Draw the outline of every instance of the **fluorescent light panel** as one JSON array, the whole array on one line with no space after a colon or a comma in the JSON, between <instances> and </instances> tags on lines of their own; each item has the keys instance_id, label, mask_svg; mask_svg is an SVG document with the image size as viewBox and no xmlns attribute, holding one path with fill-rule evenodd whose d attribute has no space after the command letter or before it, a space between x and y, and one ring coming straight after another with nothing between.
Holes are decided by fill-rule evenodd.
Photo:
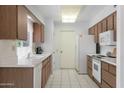
<instances>
[{"instance_id":1,"label":"fluorescent light panel","mask_svg":"<svg viewBox=\"0 0 124 93\"><path fill-rule=\"evenodd\" d=\"M67 6L62 6L62 22L65 23L74 23L75 22L80 11L81 7L80 5L69 5Z\"/></svg>"}]
</instances>

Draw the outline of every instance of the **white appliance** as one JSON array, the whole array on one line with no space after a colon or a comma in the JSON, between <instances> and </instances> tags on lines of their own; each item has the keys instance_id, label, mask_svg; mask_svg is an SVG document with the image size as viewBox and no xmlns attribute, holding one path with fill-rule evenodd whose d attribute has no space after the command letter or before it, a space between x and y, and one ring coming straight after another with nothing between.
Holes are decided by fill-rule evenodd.
<instances>
[{"instance_id":1,"label":"white appliance","mask_svg":"<svg viewBox=\"0 0 124 93\"><path fill-rule=\"evenodd\" d=\"M113 36L114 32L113 34L114 31L111 30L107 31L102 33L101 32L99 37L100 45L104 46L102 45L116 45L116 42L114 42L114 34Z\"/></svg>"},{"instance_id":2,"label":"white appliance","mask_svg":"<svg viewBox=\"0 0 124 93\"><path fill-rule=\"evenodd\" d=\"M93 58L92 61L93 59L92 66L93 72L93 76L100 84L101 82L101 61L98 59Z\"/></svg>"},{"instance_id":3,"label":"white appliance","mask_svg":"<svg viewBox=\"0 0 124 93\"><path fill-rule=\"evenodd\" d=\"M94 42L94 36L92 35L77 35L76 38L76 71L77 69L78 73L85 74L87 73L87 54L91 54L95 53L95 50L96 46Z\"/></svg>"}]
</instances>

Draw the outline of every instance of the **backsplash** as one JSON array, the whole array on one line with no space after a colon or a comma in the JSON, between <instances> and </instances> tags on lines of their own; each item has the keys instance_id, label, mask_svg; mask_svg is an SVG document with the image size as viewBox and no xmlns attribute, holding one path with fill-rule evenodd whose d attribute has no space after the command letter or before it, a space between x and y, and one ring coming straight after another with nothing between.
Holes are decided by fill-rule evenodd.
<instances>
[{"instance_id":1,"label":"backsplash","mask_svg":"<svg viewBox=\"0 0 124 93\"><path fill-rule=\"evenodd\" d=\"M106 55L107 52L112 52L114 47L115 48L117 47L115 46L101 46L101 53L102 55Z\"/></svg>"}]
</instances>

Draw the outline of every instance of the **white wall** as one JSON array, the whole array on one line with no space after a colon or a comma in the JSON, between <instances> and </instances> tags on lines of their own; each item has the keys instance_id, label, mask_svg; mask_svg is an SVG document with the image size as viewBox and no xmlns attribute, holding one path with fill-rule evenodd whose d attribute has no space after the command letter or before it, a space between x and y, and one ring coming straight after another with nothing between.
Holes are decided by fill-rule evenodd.
<instances>
[{"instance_id":1,"label":"white wall","mask_svg":"<svg viewBox=\"0 0 124 93\"><path fill-rule=\"evenodd\" d=\"M109 5L107 6L103 9L103 10L98 13L97 14L91 21L89 24L89 28L90 27L94 25L105 18L106 17L115 11L116 11L116 8L113 7L113 5ZM117 46L102 46L101 49L101 54L105 54L104 55L109 51L113 51L111 50Z\"/></svg>"},{"instance_id":2,"label":"white wall","mask_svg":"<svg viewBox=\"0 0 124 93\"><path fill-rule=\"evenodd\" d=\"M123 22L124 18L124 11L123 13L124 9L124 6L118 6L117 9L117 87L119 87L124 88L124 20Z\"/></svg>"},{"instance_id":3,"label":"white wall","mask_svg":"<svg viewBox=\"0 0 124 93\"><path fill-rule=\"evenodd\" d=\"M42 45L44 51L49 52L53 52L53 42L54 28L54 24L52 19L45 19L45 34L44 32L45 36L44 35L45 39L44 37L44 43Z\"/></svg>"},{"instance_id":4,"label":"white wall","mask_svg":"<svg viewBox=\"0 0 124 93\"><path fill-rule=\"evenodd\" d=\"M15 64L17 61L16 48L16 41L14 40L0 40L0 65L3 64Z\"/></svg>"}]
</instances>

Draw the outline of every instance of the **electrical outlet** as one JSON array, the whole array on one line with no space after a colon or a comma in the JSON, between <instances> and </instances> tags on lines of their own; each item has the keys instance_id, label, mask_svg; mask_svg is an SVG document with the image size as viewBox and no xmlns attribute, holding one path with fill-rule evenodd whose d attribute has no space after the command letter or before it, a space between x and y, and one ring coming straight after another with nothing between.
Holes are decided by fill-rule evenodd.
<instances>
[{"instance_id":1,"label":"electrical outlet","mask_svg":"<svg viewBox=\"0 0 124 93\"><path fill-rule=\"evenodd\" d=\"M16 48L13 44L12 49L12 51L15 51Z\"/></svg>"}]
</instances>

